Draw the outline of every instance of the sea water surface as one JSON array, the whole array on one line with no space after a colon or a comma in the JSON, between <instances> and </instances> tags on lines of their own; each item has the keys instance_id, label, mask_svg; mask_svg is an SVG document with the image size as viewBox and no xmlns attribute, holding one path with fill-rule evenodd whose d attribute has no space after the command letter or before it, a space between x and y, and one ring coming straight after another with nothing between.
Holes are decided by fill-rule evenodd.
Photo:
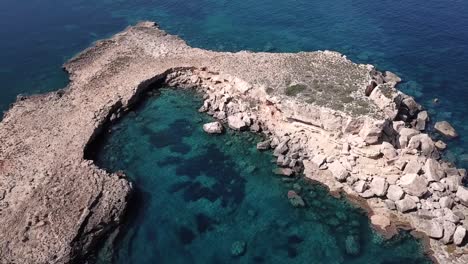
<instances>
[{"instance_id":1,"label":"sea water surface","mask_svg":"<svg viewBox=\"0 0 468 264\"><path fill-rule=\"evenodd\" d=\"M412 95L430 111L434 120L449 120L462 136L457 140L450 142L451 149L445 157L464 166L468 165L468 122L465 117L468 108L468 0L303 0L72 0L0 0L0 110L6 110L19 93L35 93L62 88L67 84L67 75L60 70L61 64L96 40L107 37L140 20L151 20L157 22L170 33L179 35L192 46L223 51L251 50L255 51L284 52L311 51L321 49L335 50L343 53L356 62L373 64L381 69L394 71L406 81L399 88ZM431 101L437 97L440 103L435 104Z\"/></svg>"},{"instance_id":2,"label":"sea water surface","mask_svg":"<svg viewBox=\"0 0 468 264\"><path fill-rule=\"evenodd\" d=\"M242 133L230 131L222 135L208 135L202 129L203 123L213 120L209 115L198 113L197 109L202 105L202 99L192 91L163 89L112 127L112 132L104 138L95 156L97 164L112 171L123 170L134 184L136 191L135 197L129 205L130 210L125 226L111 251L106 247L98 257L98 263L134 264L155 263L279 263L372 263L376 264L405 263L430 263L429 259L424 256L421 245L408 234L403 233L387 241L371 230L368 218L363 212L345 201L331 197L324 188L306 182L302 179L283 178L273 173L275 160L270 152L259 152L255 146L262 138L249 132ZM288 190L294 190L302 196L306 203L306 208L295 208L288 202L287 195ZM245 248L240 246L240 255L233 255L232 251L238 249L236 245L245 243Z\"/></svg>"}]
</instances>

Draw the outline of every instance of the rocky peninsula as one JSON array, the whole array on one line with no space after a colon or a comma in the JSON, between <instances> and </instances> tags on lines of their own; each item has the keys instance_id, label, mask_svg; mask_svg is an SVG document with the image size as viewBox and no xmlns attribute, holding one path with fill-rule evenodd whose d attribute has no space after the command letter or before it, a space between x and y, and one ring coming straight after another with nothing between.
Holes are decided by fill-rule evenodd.
<instances>
[{"instance_id":1,"label":"rocky peninsula","mask_svg":"<svg viewBox=\"0 0 468 264\"><path fill-rule=\"evenodd\" d=\"M95 246L119 225L132 192L132 186L122 173L108 173L87 160L87 151L106 127L131 109L149 90L164 86L198 90L204 94L204 103L199 110L210 114L231 129L263 133L267 139L257 145L260 150L272 148L281 168L278 172L286 177L293 177L303 172L306 177L326 185L334 195L344 194L368 210L372 225L390 237L398 228L405 227L424 239L434 260L440 263L468 263L467 233L468 189L461 184L467 172L441 159L440 152L445 147L443 142L434 142L426 132L429 116L415 100L394 88L401 79L389 72L380 73L371 65L355 64L339 53L328 51L289 53L215 52L190 47L181 39L166 33L151 22L141 22L108 39L98 42L66 63L65 68L70 74L70 84L63 90L46 94L19 98L5 115L0 128L0 263L80 263ZM203 126L206 132L222 133L224 127L214 123ZM457 134L445 124L439 124L437 129L452 137ZM300 202L298 194L288 193L288 197Z\"/></svg>"}]
</instances>

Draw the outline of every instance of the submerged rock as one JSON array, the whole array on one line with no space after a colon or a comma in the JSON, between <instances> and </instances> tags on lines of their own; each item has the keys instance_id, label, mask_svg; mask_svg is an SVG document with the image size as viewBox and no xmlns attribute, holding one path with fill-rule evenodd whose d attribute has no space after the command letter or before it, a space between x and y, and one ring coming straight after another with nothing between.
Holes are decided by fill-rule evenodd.
<instances>
[{"instance_id":1,"label":"submerged rock","mask_svg":"<svg viewBox=\"0 0 468 264\"><path fill-rule=\"evenodd\" d=\"M352 255L354 256L359 254L360 252L360 247L359 238L358 236L350 235L346 237L345 242L345 248L346 252L348 255Z\"/></svg>"},{"instance_id":2,"label":"submerged rock","mask_svg":"<svg viewBox=\"0 0 468 264\"><path fill-rule=\"evenodd\" d=\"M436 131L445 136L449 138L453 138L458 137L458 133L456 131L451 125L451 124L446 121L445 121L436 122L436 123L434 127Z\"/></svg>"},{"instance_id":3,"label":"submerged rock","mask_svg":"<svg viewBox=\"0 0 468 264\"><path fill-rule=\"evenodd\" d=\"M301 196L294 191L295 190L290 190L289 192L288 190L287 196L291 204L295 207L305 207L305 203Z\"/></svg>"},{"instance_id":4,"label":"submerged rock","mask_svg":"<svg viewBox=\"0 0 468 264\"><path fill-rule=\"evenodd\" d=\"M242 241L235 241L231 246L231 254L232 256L237 257L244 255L246 251L246 246L247 246L246 242Z\"/></svg>"}]
</instances>

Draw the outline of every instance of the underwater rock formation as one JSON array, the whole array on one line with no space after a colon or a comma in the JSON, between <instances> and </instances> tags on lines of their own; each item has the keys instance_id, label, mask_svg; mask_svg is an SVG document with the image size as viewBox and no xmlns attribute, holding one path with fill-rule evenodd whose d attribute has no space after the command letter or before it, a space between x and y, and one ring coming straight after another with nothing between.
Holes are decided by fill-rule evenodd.
<instances>
[{"instance_id":1,"label":"underwater rock formation","mask_svg":"<svg viewBox=\"0 0 468 264\"><path fill-rule=\"evenodd\" d=\"M424 132L427 118L413 98L396 90L395 85L400 79L392 73L380 73L371 65L355 64L339 53L328 51L289 53L215 52L190 47L178 37L169 35L150 22L142 22L106 40L100 41L65 64L71 81L66 90L24 98L16 102L6 114L0 125L0 224L0 258L2 263L60 263L79 262L102 239L118 225L125 209L132 188L122 173L110 174L98 168L86 158L87 149L92 147L94 138L110 123L117 119L143 97L146 91L162 85L198 90L206 95L201 110L228 124L229 128L263 133L270 139L258 149L272 148L284 175L293 176L304 170L306 178L326 184L334 194L345 193L351 196L362 197L382 231L395 230L400 223L408 223L415 230L431 236L429 243L435 259L442 263L467 263L466 240L467 191L461 184L466 172L440 159L440 153L432 139ZM359 251L350 237L348 247L351 254ZM448 254L444 244L453 243L459 245ZM302 203L292 192L290 197Z\"/></svg>"}]
</instances>

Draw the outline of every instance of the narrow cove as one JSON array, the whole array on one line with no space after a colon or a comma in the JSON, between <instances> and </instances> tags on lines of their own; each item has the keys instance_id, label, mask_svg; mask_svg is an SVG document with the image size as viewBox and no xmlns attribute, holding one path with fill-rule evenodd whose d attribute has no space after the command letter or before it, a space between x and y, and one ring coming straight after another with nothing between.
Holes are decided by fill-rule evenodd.
<instances>
[{"instance_id":1,"label":"narrow cove","mask_svg":"<svg viewBox=\"0 0 468 264\"><path fill-rule=\"evenodd\" d=\"M208 135L202 129L203 124L212 120L210 116L196 112L203 100L193 91L167 89L163 88L114 125L110 134L104 137L94 157L98 165L111 171L123 170L132 182L136 191L133 201L129 206L127 223L114 244L112 252L101 250L97 263L431 263L424 254L420 243L405 232L390 240L385 240L371 229L367 215L344 200L331 197L323 187L305 182L302 178L288 179L277 176L272 172L276 167L270 152L259 152L254 145L262 139L259 135L229 131L219 136ZM287 199L288 190L295 190L306 202L306 208L294 208Z\"/></svg>"}]
</instances>

